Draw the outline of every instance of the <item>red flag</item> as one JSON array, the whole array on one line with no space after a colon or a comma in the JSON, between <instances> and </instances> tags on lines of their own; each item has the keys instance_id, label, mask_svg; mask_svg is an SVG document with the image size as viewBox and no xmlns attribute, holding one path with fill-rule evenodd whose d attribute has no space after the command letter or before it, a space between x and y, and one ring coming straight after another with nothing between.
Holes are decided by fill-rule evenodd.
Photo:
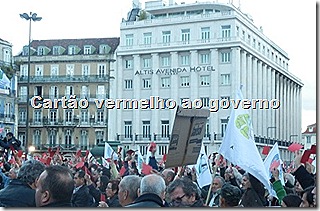
<instances>
[{"instance_id":1,"label":"red flag","mask_svg":"<svg viewBox=\"0 0 320 211\"><path fill-rule=\"evenodd\" d=\"M312 154L316 154L316 145L312 145L310 149L311 153Z\"/></svg>"},{"instance_id":2,"label":"red flag","mask_svg":"<svg viewBox=\"0 0 320 211\"><path fill-rule=\"evenodd\" d=\"M100 195L100 201L104 201L105 203L106 199L105 196L102 192Z\"/></svg>"},{"instance_id":3,"label":"red flag","mask_svg":"<svg viewBox=\"0 0 320 211\"><path fill-rule=\"evenodd\" d=\"M162 159L164 163L165 161L166 163L167 155L167 154L164 154Z\"/></svg>"},{"instance_id":4,"label":"red flag","mask_svg":"<svg viewBox=\"0 0 320 211\"><path fill-rule=\"evenodd\" d=\"M312 164L313 160L312 158L309 158L307 162L311 164Z\"/></svg>"},{"instance_id":5,"label":"red flag","mask_svg":"<svg viewBox=\"0 0 320 211\"><path fill-rule=\"evenodd\" d=\"M81 157L81 150L78 150L76 153L76 157Z\"/></svg>"},{"instance_id":6,"label":"red flag","mask_svg":"<svg viewBox=\"0 0 320 211\"><path fill-rule=\"evenodd\" d=\"M49 166L51 162L51 159L53 158L49 157L46 159L46 163L45 164Z\"/></svg>"},{"instance_id":7,"label":"red flag","mask_svg":"<svg viewBox=\"0 0 320 211\"><path fill-rule=\"evenodd\" d=\"M270 151L270 147L268 146L264 146L262 152L263 155L268 155L269 151Z\"/></svg>"},{"instance_id":8,"label":"red flag","mask_svg":"<svg viewBox=\"0 0 320 211\"><path fill-rule=\"evenodd\" d=\"M13 146L14 145L11 145L9 146L12 151L14 152L15 150Z\"/></svg>"},{"instance_id":9,"label":"red flag","mask_svg":"<svg viewBox=\"0 0 320 211\"><path fill-rule=\"evenodd\" d=\"M301 163L306 163L308 161L311 154L311 150L305 150L301 158Z\"/></svg>"},{"instance_id":10,"label":"red flag","mask_svg":"<svg viewBox=\"0 0 320 211\"><path fill-rule=\"evenodd\" d=\"M84 162L80 162L76 164L78 165L74 166L78 169L78 168L82 168L84 166Z\"/></svg>"},{"instance_id":11,"label":"red flag","mask_svg":"<svg viewBox=\"0 0 320 211\"><path fill-rule=\"evenodd\" d=\"M123 165L119 172L122 177L126 171L126 169Z\"/></svg>"},{"instance_id":12,"label":"red flag","mask_svg":"<svg viewBox=\"0 0 320 211\"><path fill-rule=\"evenodd\" d=\"M147 175L151 173L152 167L150 165L143 163L142 164L142 168L141 173L145 175Z\"/></svg>"},{"instance_id":13,"label":"red flag","mask_svg":"<svg viewBox=\"0 0 320 211\"><path fill-rule=\"evenodd\" d=\"M303 146L302 145L297 143L292 143L294 144L291 144L288 148L289 151L294 152L299 150L303 148Z\"/></svg>"},{"instance_id":14,"label":"red flag","mask_svg":"<svg viewBox=\"0 0 320 211\"><path fill-rule=\"evenodd\" d=\"M23 155L23 151L21 150L19 150L17 154L18 157L21 157Z\"/></svg>"}]
</instances>

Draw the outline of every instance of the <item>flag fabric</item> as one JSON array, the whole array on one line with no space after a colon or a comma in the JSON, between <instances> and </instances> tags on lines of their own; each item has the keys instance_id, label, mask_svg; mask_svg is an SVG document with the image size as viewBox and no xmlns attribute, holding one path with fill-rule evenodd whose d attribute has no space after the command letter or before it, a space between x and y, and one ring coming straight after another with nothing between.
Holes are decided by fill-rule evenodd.
<instances>
[{"instance_id":1,"label":"flag fabric","mask_svg":"<svg viewBox=\"0 0 320 211\"><path fill-rule=\"evenodd\" d=\"M146 160L145 158L146 162L144 163L149 164L150 156L152 156L152 151L155 147L156 149L156 143L155 142L151 142L148 146L147 154L146 155Z\"/></svg>"},{"instance_id":2,"label":"flag fabric","mask_svg":"<svg viewBox=\"0 0 320 211\"><path fill-rule=\"evenodd\" d=\"M141 173L145 175L151 174L152 167L150 165L143 163L142 164L142 168Z\"/></svg>"},{"instance_id":3,"label":"flag fabric","mask_svg":"<svg viewBox=\"0 0 320 211\"><path fill-rule=\"evenodd\" d=\"M6 75L3 71L3 70L0 69L0 86L5 87L10 87L10 81Z\"/></svg>"},{"instance_id":4,"label":"flag fabric","mask_svg":"<svg viewBox=\"0 0 320 211\"><path fill-rule=\"evenodd\" d=\"M116 160L118 159L118 155L117 154L110 145L106 142L105 142L104 157L106 159L110 159ZM113 157L111 158L111 157L113 153Z\"/></svg>"},{"instance_id":5,"label":"flag fabric","mask_svg":"<svg viewBox=\"0 0 320 211\"><path fill-rule=\"evenodd\" d=\"M197 178L197 182L198 182L200 188L201 188L207 185L210 185L212 181L212 176L210 171L210 167L208 161L208 157L205 151L204 145L202 143L199 155L196 163L195 166Z\"/></svg>"},{"instance_id":6,"label":"flag fabric","mask_svg":"<svg viewBox=\"0 0 320 211\"><path fill-rule=\"evenodd\" d=\"M268 177L270 180L272 175L271 170L273 168L277 168L279 171L279 179L280 179L283 186L285 185L283 174L282 165L283 163L281 159L279 150L278 143L275 143L275 144L269 152L269 153L265 159L264 161L264 165L266 170L268 174Z\"/></svg>"},{"instance_id":7,"label":"flag fabric","mask_svg":"<svg viewBox=\"0 0 320 211\"><path fill-rule=\"evenodd\" d=\"M139 150L135 152L138 156L137 155L136 165L137 163L137 168L139 172L140 173L141 173L144 161L143 157L140 151Z\"/></svg>"},{"instance_id":8,"label":"flag fabric","mask_svg":"<svg viewBox=\"0 0 320 211\"><path fill-rule=\"evenodd\" d=\"M225 135L218 152L226 159L233 164L238 166L249 173L255 177L271 192L272 190L269 180L268 174L264 166L263 161L257 148L255 144L252 123L249 112L242 107L242 102L243 98L242 95L241 90L237 90L236 97L233 110L231 112L230 118L227 126Z\"/></svg>"}]
</instances>

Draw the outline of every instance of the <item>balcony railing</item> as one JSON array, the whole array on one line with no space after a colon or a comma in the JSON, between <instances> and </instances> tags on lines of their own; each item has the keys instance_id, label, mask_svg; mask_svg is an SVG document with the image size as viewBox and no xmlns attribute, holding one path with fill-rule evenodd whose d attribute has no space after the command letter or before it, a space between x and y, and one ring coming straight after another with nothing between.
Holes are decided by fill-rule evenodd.
<instances>
[{"instance_id":1,"label":"balcony railing","mask_svg":"<svg viewBox=\"0 0 320 211\"><path fill-rule=\"evenodd\" d=\"M94 94L88 93L90 94L74 94L76 98L71 98L77 100L77 102L82 99L87 99L89 103L95 102L95 100L100 99L107 99L109 98L109 94L108 93L104 94ZM66 101L67 101L70 99L70 95L60 95L56 96L48 95L41 95L42 99L49 99L53 101L56 99L61 99L61 101L64 96ZM26 103L27 101L27 95L19 95L18 98L18 103ZM31 100L34 96L38 96L36 95L31 95L30 98ZM59 103L59 107L61 107L62 103L60 101ZM38 99L36 99L37 101L35 102L38 102Z\"/></svg>"},{"instance_id":2,"label":"balcony railing","mask_svg":"<svg viewBox=\"0 0 320 211\"><path fill-rule=\"evenodd\" d=\"M111 78L107 75L90 75L86 76L82 75L74 75L70 76L62 75L58 75L56 76L31 76L30 79L30 83L45 83L50 82L48 83L55 82L63 82L61 83L70 82L109 82L109 78ZM26 76L22 76L18 78L18 82L21 83L27 83L28 79L28 77Z\"/></svg>"}]
</instances>

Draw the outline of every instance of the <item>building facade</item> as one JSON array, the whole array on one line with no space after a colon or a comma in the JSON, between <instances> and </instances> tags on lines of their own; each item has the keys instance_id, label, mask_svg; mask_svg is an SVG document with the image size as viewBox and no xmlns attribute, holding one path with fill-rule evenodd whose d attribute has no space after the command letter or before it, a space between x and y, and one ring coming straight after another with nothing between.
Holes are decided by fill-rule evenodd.
<instances>
[{"instance_id":1,"label":"building facade","mask_svg":"<svg viewBox=\"0 0 320 211\"><path fill-rule=\"evenodd\" d=\"M264 145L273 145L277 140L284 160L289 159L289 153L286 149L290 141L290 134L300 134L301 128L301 94L302 82L289 71L288 54L263 34L262 29L255 26L250 16L243 13L231 4L199 2L191 4L177 4L171 1L167 4L161 1L151 1L145 3L145 9L134 8L128 14L128 18L121 23L120 30L120 42L117 52L117 68L113 75L115 79L111 83L110 97L114 99L144 99L148 102L152 102L151 96L155 97L161 109L132 109L128 107L122 109L124 105L136 105L131 102L124 101L121 109L111 109L109 123L109 140L118 140L128 148L138 149L145 155L147 144L154 140L158 145L157 155L159 159L168 149L168 145L176 111L170 103L174 101L177 105L187 101L195 103L201 103L203 107L212 110L207 123L203 142L208 153L216 152L219 148L224 135L232 107L228 106L229 100L234 99L236 90L243 84L242 91L244 98L252 101L260 99L255 108L249 110L252 117L256 143L261 152ZM111 124L111 119L117 119L117 123Z\"/></svg>"},{"instance_id":2,"label":"building facade","mask_svg":"<svg viewBox=\"0 0 320 211\"><path fill-rule=\"evenodd\" d=\"M16 103L16 96L17 78L15 74L15 66L13 63L12 48L12 44L5 40L0 39L0 94L0 135L4 137L7 132L11 132L15 135L17 135L16 108L17 110Z\"/></svg>"},{"instance_id":3,"label":"building facade","mask_svg":"<svg viewBox=\"0 0 320 211\"><path fill-rule=\"evenodd\" d=\"M316 145L317 143L317 126L315 122L314 124L308 125L306 130L302 133L302 144L304 147L304 149L310 149L312 145Z\"/></svg>"},{"instance_id":4,"label":"building facade","mask_svg":"<svg viewBox=\"0 0 320 211\"><path fill-rule=\"evenodd\" d=\"M108 114L105 106L100 103L109 97L109 90L110 72L113 68L114 56L114 52L119 43L119 38L95 38L91 39L72 39L50 40L34 40L31 42L30 59L30 82L28 85L28 46L25 46L20 54L15 57L15 61L20 64L20 71L18 79L18 115L19 137L25 145L26 138L28 139L28 146L34 146L37 151L45 150L49 147L55 147L59 145L62 150L90 149L94 146L107 140L107 124ZM26 121L29 121L29 127L28 138L26 135ZM31 101L28 107L28 97ZM27 109L29 109L29 113L27 116Z\"/></svg>"}]
</instances>

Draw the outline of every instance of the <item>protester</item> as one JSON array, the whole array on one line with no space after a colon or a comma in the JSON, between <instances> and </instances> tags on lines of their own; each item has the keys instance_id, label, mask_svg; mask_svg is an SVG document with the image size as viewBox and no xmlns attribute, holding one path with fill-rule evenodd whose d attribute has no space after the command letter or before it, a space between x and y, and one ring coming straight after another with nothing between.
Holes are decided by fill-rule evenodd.
<instances>
[{"instance_id":1,"label":"protester","mask_svg":"<svg viewBox=\"0 0 320 211\"><path fill-rule=\"evenodd\" d=\"M160 176L156 174L145 175L141 180L139 196L134 202L124 207L136 208L141 207L148 207L152 208L159 207L164 207L164 205L165 191L166 187L164 179Z\"/></svg>"},{"instance_id":2,"label":"protester","mask_svg":"<svg viewBox=\"0 0 320 211\"><path fill-rule=\"evenodd\" d=\"M37 186L35 195L36 205L38 207L72 207L71 200L73 192L74 184L71 171L66 167L59 165L52 165L47 167L46 167L45 171L41 174L37 182Z\"/></svg>"},{"instance_id":3,"label":"protester","mask_svg":"<svg viewBox=\"0 0 320 211\"><path fill-rule=\"evenodd\" d=\"M1 140L0 141L0 146L7 150L11 148L9 147L12 146L15 150L19 150L21 145L21 141L15 138L12 132L8 132L6 135L6 137Z\"/></svg>"},{"instance_id":4,"label":"protester","mask_svg":"<svg viewBox=\"0 0 320 211\"><path fill-rule=\"evenodd\" d=\"M215 176L212 183L211 194L212 192L210 203L209 201L209 206L212 207L218 206L219 205L220 191L222 187L225 183L225 179L220 176Z\"/></svg>"},{"instance_id":5,"label":"protester","mask_svg":"<svg viewBox=\"0 0 320 211\"><path fill-rule=\"evenodd\" d=\"M27 160L21 167L18 173L17 179L13 179L9 182L8 186L0 191L0 203L7 207L36 207L35 198L35 190L36 186L35 184L37 179L44 170L45 169L45 165L39 161L35 160Z\"/></svg>"},{"instance_id":6,"label":"protester","mask_svg":"<svg viewBox=\"0 0 320 211\"><path fill-rule=\"evenodd\" d=\"M7 187L9 183L12 179L16 179L18 174L19 169L17 168L11 168L8 173L8 176L6 175L0 170L0 175L2 178L3 183L4 187Z\"/></svg>"},{"instance_id":7,"label":"protester","mask_svg":"<svg viewBox=\"0 0 320 211\"><path fill-rule=\"evenodd\" d=\"M293 194L289 194L285 196L284 196L281 203L281 207L299 207L302 201L302 199L297 195Z\"/></svg>"},{"instance_id":8,"label":"protester","mask_svg":"<svg viewBox=\"0 0 320 211\"><path fill-rule=\"evenodd\" d=\"M171 169L164 169L161 174L163 177L165 181L166 186L167 186L174 180L175 176L175 174L173 170Z\"/></svg>"},{"instance_id":9,"label":"protester","mask_svg":"<svg viewBox=\"0 0 320 211\"><path fill-rule=\"evenodd\" d=\"M282 184L281 185L281 181L279 177L279 170L277 168L273 168L271 171L273 179L272 184L273 188L276 193L278 199L278 203L281 204L283 198L286 194L286 192Z\"/></svg>"},{"instance_id":10,"label":"protester","mask_svg":"<svg viewBox=\"0 0 320 211\"><path fill-rule=\"evenodd\" d=\"M138 193L140 186L141 182L141 178L139 176L135 175L127 175L129 176L126 176L120 181L119 185L118 196L119 202L121 205L123 207L131 203L137 199L138 197Z\"/></svg>"},{"instance_id":11,"label":"protester","mask_svg":"<svg viewBox=\"0 0 320 211\"><path fill-rule=\"evenodd\" d=\"M179 178L175 179L172 183L171 182L167 188L167 194L169 195L170 201L169 205L172 207L203 207L204 203L200 195L201 195L200 191L197 186L193 181L186 177L182 177L184 178Z\"/></svg>"},{"instance_id":12,"label":"protester","mask_svg":"<svg viewBox=\"0 0 320 211\"><path fill-rule=\"evenodd\" d=\"M110 180L107 185L105 192L106 192L107 200L108 201L106 201L109 207L121 207L120 203L119 202L118 196L119 184L119 180Z\"/></svg>"},{"instance_id":13,"label":"protester","mask_svg":"<svg viewBox=\"0 0 320 211\"><path fill-rule=\"evenodd\" d=\"M227 207L237 207L239 204L242 194L241 190L236 186L234 186L228 183L227 183L223 185L220 191L219 206L220 207L226 208Z\"/></svg>"},{"instance_id":14,"label":"protester","mask_svg":"<svg viewBox=\"0 0 320 211\"><path fill-rule=\"evenodd\" d=\"M301 198L302 200L300 206L301 207L315 207L314 204L314 199L312 191L314 188L314 186L311 186L309 187L304 190L303 190L302 194L302 198Z\"/></svg>"},{"instance_id":15,"label":"protester","mask_svg":"<svg viewBox=\"0 0 320 211\"><path fill-rule=\"evenodd\" d=\"M86 174L85 176L87 187L89 188L89 192L94 198L95 203L91 206L96 207L97 207L101 198L101 194L102 196L103 194L106 199L106 192L105 192L109 181L109 177L104 175L99 176L97 180L96 185L92 182L90 175Z\"/></svg>"},{"instance_id":16,"label":"protester","mask_svg":"<svg viewBox=\"0 0 320 211\"><path fill-rule=\"evenodd\" d=\"M89 189L86 184L85 176L85 172L82 170L78 170L75 174L74 176L75 188L74 188L71 202L73 207L89 207L93 205L94 201L94 200L93 196L89 193Z\"/></svg>"}]
</instances>

